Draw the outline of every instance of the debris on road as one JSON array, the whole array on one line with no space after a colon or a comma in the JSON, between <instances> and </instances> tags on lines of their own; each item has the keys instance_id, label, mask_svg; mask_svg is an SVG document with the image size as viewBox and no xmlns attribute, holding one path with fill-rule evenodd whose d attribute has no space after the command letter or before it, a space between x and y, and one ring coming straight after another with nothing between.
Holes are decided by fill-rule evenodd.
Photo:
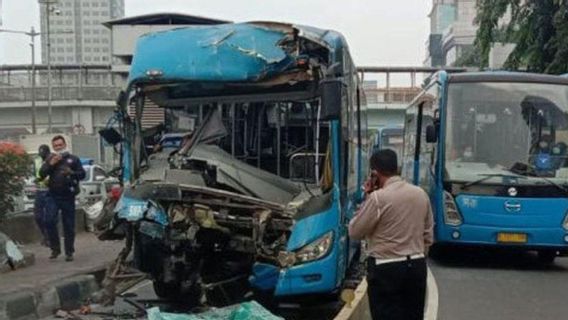
<instances>
[{"instance_id":1,"label":"debris on road","mask_svg":"<svg viewBox=\"0 0 568 320\"><path fill-rule=\"evenodd\" d=\"M184 314L164 313L157 307L152 308L147 310L148 320L230 320L282 320L283 318L274 315L267 310L254 300L250 302L247 302L222 308L215 308L207 312L196 314Z\"/></svg>"}]
</instances>

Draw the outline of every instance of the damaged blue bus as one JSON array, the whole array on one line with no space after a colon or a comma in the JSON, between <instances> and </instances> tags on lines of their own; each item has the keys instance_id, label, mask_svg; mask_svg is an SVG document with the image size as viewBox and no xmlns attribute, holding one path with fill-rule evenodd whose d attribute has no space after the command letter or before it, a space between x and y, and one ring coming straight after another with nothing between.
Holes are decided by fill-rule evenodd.
<instances>
[{"instance_id":1,"label":"damaged blue bus","mask_svg":"<svg viewBox=\"0 0 568 320\"><path fill-rule=\"evenodd\" d=\"M437 244L468 245L503 247L538 252L539 259L545 263L552 263L558 255L568 253L568 79L558 76L508 72L484 72L451 74L440 72L431 77L430 82L406 110L402 176L423 188L430 194L435 214L435 239Z\"/></svg>"},{"instance_id":2,"label":"damaged blue bus","mask_svg":"<svg viewBox=\"0 0 568 320\"><path fill-rule=\"evenodd\" d=\"M341 288L358 246L347 238L347 225L362 197L360 187L366 175L366 117L363 93L345 39L337 32L309 27L277 23L257 22L183 28L148 34L139 39L132 63L127 90L118 98L120 136L115 142L121 147L123 192L116 206L112 229L124 229L138 269L151 275L157 295L164 298L198 302L205 300L237 300L246 294L245 289L281 298L314 294L335 293ZM182 142L149 150L144 145L143 121L145 108L149 103L164 108L167 132L183 134Z\"/></svg>"}]
</instances>

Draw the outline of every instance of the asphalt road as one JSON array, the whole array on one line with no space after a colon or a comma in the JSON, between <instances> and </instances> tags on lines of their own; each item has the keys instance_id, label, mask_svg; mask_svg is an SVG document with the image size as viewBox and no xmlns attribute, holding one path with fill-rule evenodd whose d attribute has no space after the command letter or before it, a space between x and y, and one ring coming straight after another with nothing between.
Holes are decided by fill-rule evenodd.
<instances>
[{"instance_id":1,"label":"asphalt road","mask_svg":"<svg viewBox=\"0 0 568 320\"><path fill-rule=\"evenodd\" d=\"M465 320L481 319L488 320L492 319L507 320L533 319L546 320L568 319L568 258L557 258L553 265L544 265L539 262L535 254L524 252L497 251L477 248L447 249L440 253L436 259L430 259L430 267L436 281L438 289L438 320L456 319Z\"/></svg>"}]
</instances>

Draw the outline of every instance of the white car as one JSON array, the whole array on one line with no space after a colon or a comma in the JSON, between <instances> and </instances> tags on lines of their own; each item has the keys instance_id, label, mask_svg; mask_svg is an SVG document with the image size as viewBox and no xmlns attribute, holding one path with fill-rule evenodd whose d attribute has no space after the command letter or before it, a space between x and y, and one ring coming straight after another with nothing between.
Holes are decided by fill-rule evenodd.
<instances>
[{"instance_id":1,"label":"white car","mask_svg":"<svg viewBox=\"0 0 568 320\"><path fill-rule=\"evenodd\" d=\"M109 176L105 170L100 165L83 165L86 174L85 179L80 182L81 193L78 196L80 202L88 204L92 204L106 196L112 186L118 184L118 179Z\"/></svg>"}]
</instances>

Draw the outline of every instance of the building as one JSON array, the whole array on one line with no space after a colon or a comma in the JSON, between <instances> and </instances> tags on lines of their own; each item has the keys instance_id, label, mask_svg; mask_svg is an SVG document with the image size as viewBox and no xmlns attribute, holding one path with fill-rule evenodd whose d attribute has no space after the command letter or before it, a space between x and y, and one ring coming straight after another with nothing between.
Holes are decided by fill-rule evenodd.
<instances>
[{"instance_id":1,"label":"building","mask_svg":"<svg viewBox=\"0 0 568 320\"><path fill-rule=\"evenodd\" d=\"M421 90L420 88L415 86L405 87L380 87L376 81L372 80L364 80L363 87L367 104L367 120L369 132L374 132L381 128L397 126L402 126L404 123L404 116L407 107Z\"/></svg>"},{"instance_id":2,"label":"building","mask_svg":"<svg viewBox=\"0 0 568 320\"><path fill-rule=\"evenodd\" d=\"M429 15L430 21L430 34L426 42L426 57L423 65L435 67L454 66L459 59L472 50L478 27L475 22L477 13L476 0L432 0L432 9ZM493 69L497 69L502 67L508 56L514 48L514 44L494 44L489 54L489 67ZM500 22L500 25L506 24L510 19L510 13L507 13Z\"/></svg>"},{"instance_id":3,"label":"building","mask_svg":"<svg viewBox=\"0 0 568 320\"><path fill-rule=\"evenodd\" d=\"M42 62L47 64L47 18L49 13L50 53L50 60L52 64L111 64L111 35L109 30L103 26L103 22L120 18L124 16L124 0L48 0L41 2L40 7L41 28ZM48 1L50 5L44 4Z\"/></svg>"},{"instance_id":4,"label":"building","mask_svg":"<svg viewBox=\"0 0 568 320\"><path fill-rule=\"evenodd\" d=\"M110 72L110 65L58 65L52 66L52 102L50 111L47 104L48 94L48 88L42 80L32 87L31 65L1 65L0 70L0 110L3 114L0 118L0 136L29 133L33 132L32 124L34 111L35 115L37 133L45 133L48 128L48 114L51 110L52 126L52 132L68 134L75 133L93 134L105 127L116 106L116 98L123 84L122 79ZM36 65L36 78L43 79L47 77L47 65ZM75 82L65 82L64 79L75 79Z\"/></svg>"},{"instance_id":5,"label":"building","mask_svg":"<svg viewBox=\"0 0 568 320\"><path fill-rule=\"evenodd\" d=\"M426 43L427 51L427 56L424 62L425 65L434 67L447 66L452 66L461 55L471 49L476 36L477 26L475 25L476 9L476 0L432 0L432 9L429 15L430 21L430 34Z\"/></svg>"}]
</instances>

